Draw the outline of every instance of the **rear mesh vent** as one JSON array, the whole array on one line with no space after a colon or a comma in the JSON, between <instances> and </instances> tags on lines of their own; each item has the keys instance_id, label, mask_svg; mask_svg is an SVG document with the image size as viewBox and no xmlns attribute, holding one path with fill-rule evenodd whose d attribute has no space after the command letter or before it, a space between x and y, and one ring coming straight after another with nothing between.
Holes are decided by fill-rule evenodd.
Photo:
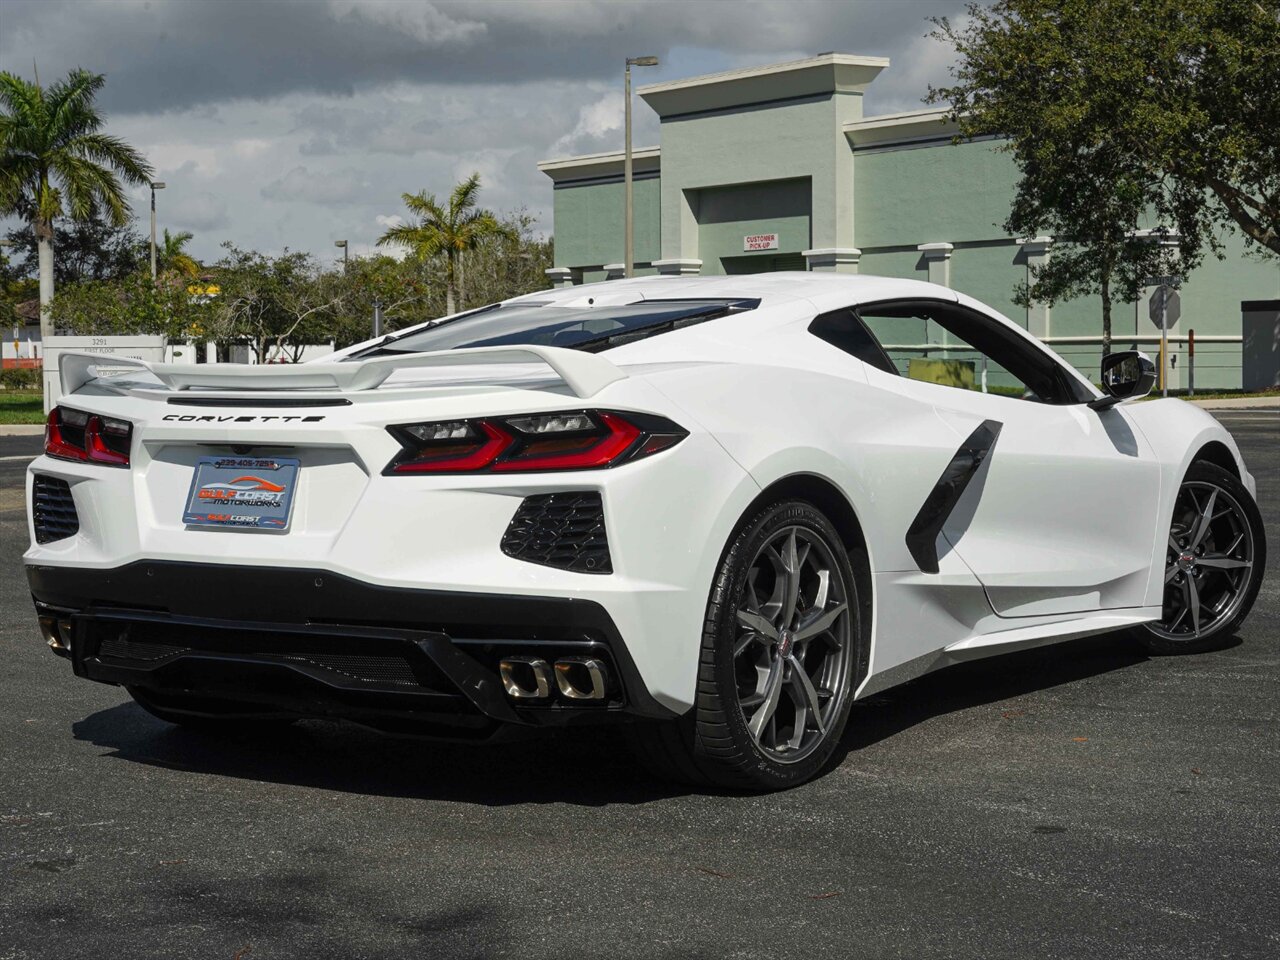
<instances>
[{"instance_id":1,"label":"rear mesh vent","mask_svg":"<svg viewBox=\"0 0 1280 960\"><path fill-rule=\"evenodd\" d=\"M404 658L384 656L366 656L331 654L309 654L307 655L285 655L283 659L311 664L363 682L409 686L419 686L419 682L409 663Z\"/></svg>"},{"instance_id":2,"label":"rear mesh vent","mask_svg":"<svg viewBox=\"0 0 1280 960\"><path fill-rule=\"evenodd\" d=\"M68 483L61 479L36 474L33 480L33 516L36 541L43 544L71 537L77 533L79 528L77 512Z\"/></svg>"},{"instance_id":3,"label":"rear mesh vent","mask_svg":"<svg viewBox=\"0 0 1280 960\"><path fill-rule=\"evenodd\" d=\"M606 534L601 496L595 492L572 492L529 496L524 499L504 535L501 546L504 553L516 559L583 573L607 574L613 572Z\"/></svg>"}]
</instances>

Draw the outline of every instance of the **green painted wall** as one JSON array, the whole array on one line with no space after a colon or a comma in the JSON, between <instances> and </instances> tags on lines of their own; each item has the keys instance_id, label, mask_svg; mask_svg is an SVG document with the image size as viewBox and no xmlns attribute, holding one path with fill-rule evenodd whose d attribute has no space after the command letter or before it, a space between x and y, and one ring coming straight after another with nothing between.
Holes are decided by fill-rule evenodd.
<instances>
[{"instance_id":1,"label":"green painted wall","mask_svg":"<svg viewBox=\"0 0 1280 960\"><path fill-rule=\"evenodd\" d=\"M624 185L619 181L568 186L553 190L555 265L568 267L597 266L622 262L624 255ZM633 184L635 259L638 263L659 259L661 228L660 178L636 180Z\"/></svg>"},{"instance_id":2,"label":"green painted wall","mask_svg":"<svg viewBox=\"0 0 1280 960\"><path fill-rule=\"evenodd\" d=\"M958 244L952 256L950 267L951 287L982 301L1023 327L1027 327L1027 309L1015 305L1012 300L1014 284L1026 275L1025 261L1021 256L1021 246L1010 240L995 241L973 246Z\"/></svg>"},{"instance_id":3,"label":"green painted wall","mask_svg":"<svg viewBox=\"0 0 1280 960\"><path fill-rule=\"evenodd\" d=\"M704 275L722 275L727 271L723 259L757 259L766 270L780 254L797 254L810 247L811 184L808 179L737 185L699 190L693 207L698 226L698 249ZM744 249L743 237L763 233L777 233L779 245L777 250L747 254ZM729 271L742 265L738 261L729 265Z\"/></svg>"},{"instance_id":4,"label":"green painted wall","mask_svg":"<svg viewBox=\"0 0 1280 960\"><path fill-rule=\"evenodd\" d=\"M855 245L865 250L888 246L995 239L1007 236L999 226L1006 218L1017 171L1009 155L999 151L995 141L954 145L946 143L929 146L853 153Z\"/></svg>"},{"instance_id":5,"label":"green painted wall","mask_svg":"<svg viewBox=\"0 0 1280 960\"><path fill-rule=\"evenodd\" d=\"M924 271L918 267L920 255L913 246L907 250L886 250L864 249L859 266L859 273L903 279L924 279Z\"/></svg>"},{"instance_id":6,"label":"green painted wall","mask_svg":"<svg viewBox=\"0 0 1280 960\"><path fill-rule=\"evenodd\" d=\"M812 207L811 242L818 247L851 246L853 230L852 167L847 163L849 151L842 124L861 117L861 95L836 94L816 99L776 103L727 111L663 119L661 130L663 257L709 258L701 256L697 195L702 188L804 177L812 183L812 195L823 199Z\"/></svg>"}]
</instances>

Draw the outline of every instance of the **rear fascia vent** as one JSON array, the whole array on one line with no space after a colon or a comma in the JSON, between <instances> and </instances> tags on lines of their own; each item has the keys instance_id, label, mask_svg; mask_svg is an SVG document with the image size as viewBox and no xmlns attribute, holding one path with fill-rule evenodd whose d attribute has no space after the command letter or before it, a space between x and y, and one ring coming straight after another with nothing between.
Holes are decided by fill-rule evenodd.
<instances>
[{"instance_id":1,"label":"rear fascia vent","mask_svg":"<svg viewBox=\"0 0 1280 960\"><path fill-rule=\"evenodd\" d=\"M75 536L79 529L78 516L69 483L59 478L36 474L33 478L33 517L36 540L41 544L49 543Z\"/></svg>"},{"instance_id":2,"label":"rear fascia vent","mask_svg":"<svg viewBox=\"0 0 1280 960\"><path fill-rule=\"evenodd\" d=\"M524 499L503 536L501 548L506 555L524 561L580 573L611 574L612 566L605 526L602 500L599 493L579 491L528 496Z\"/></svg>"}]
</instances>

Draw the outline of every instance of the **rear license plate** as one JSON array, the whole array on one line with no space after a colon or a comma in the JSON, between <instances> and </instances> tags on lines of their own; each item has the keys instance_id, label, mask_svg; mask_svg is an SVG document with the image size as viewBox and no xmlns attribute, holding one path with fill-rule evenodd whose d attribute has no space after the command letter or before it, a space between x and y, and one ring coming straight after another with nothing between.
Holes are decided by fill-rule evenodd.
<instances>
[{"instance_id":1,"label":"rear license plate","mask_svg":"<svg viewBox=\"0 0 1280 960\"><path fill-rule=\"evenodd\" d=\"M238 457L202 457L197 461L182 521L188 525L271 530L278 531L287 530L300 467L299 459Z\"/></svg>"}]
</instances>

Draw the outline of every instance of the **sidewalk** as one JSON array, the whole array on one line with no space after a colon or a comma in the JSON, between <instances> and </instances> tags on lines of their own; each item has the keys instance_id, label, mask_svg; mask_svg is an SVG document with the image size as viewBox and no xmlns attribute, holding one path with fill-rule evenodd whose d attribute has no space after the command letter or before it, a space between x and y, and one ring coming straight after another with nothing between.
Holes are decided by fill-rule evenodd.
<instances>
[{"instance_id":1,"label":"sidewalk","mask_svg":"<svg viewBox=\"0 0 1280 960\"><path fill-rule=\"evenodd\" d=\"M43 434L44 430L44 423L39 424L0 424L0 436L16 436L39 435Z\"/></svg>"},{"instance_id":2,"label":"sidewalk","mask_svg":"<svg viewBox=\"0 0 1280 960\"><path fill-rule=\"evenodd\" d=\"M1264 410L1268 409L1280 411L1280 397L1246 397L1244 398L1232 398L1201 400L1185 398L1188 402L1209 410L1220 409Z\"/></svg>"}]
</instances>

